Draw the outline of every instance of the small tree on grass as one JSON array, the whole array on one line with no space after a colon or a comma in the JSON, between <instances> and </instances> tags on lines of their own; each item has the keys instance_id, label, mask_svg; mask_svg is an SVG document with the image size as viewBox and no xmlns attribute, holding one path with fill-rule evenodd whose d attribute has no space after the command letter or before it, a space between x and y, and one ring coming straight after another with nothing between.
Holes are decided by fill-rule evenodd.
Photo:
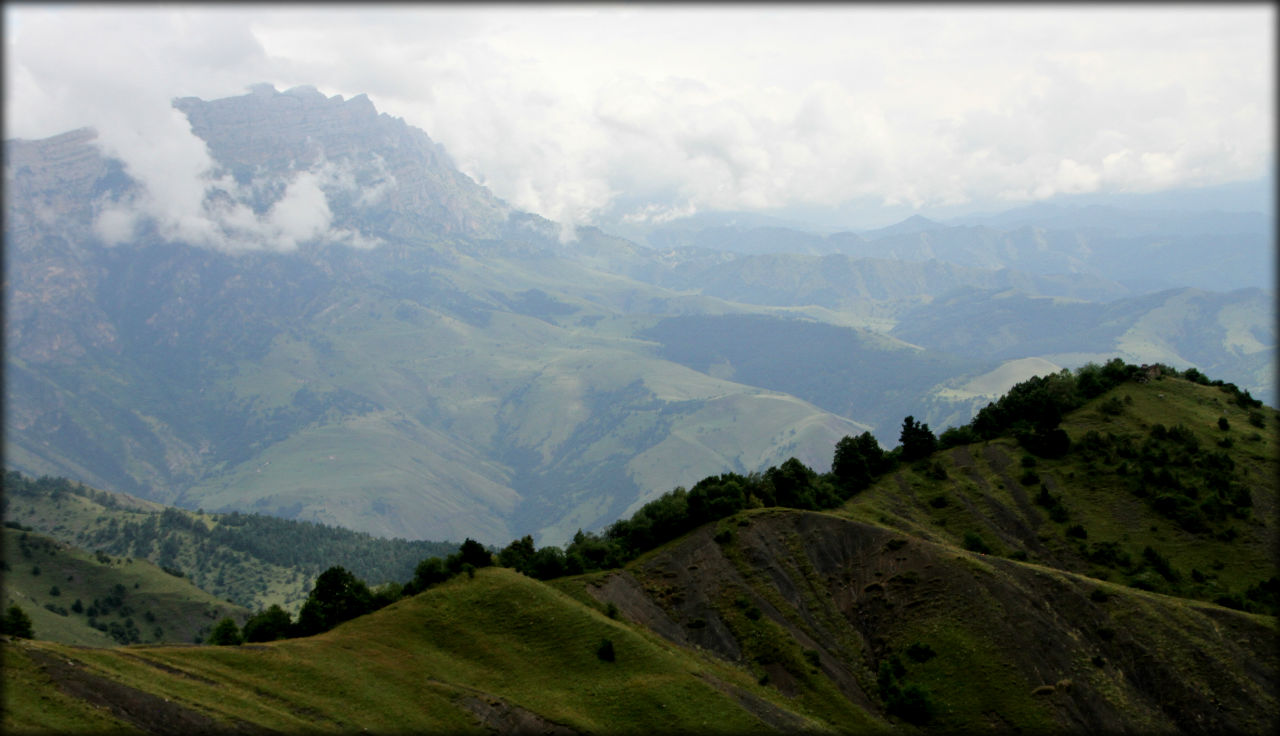
<instances>
[{"instance_id":1,"label":"small tree on grass","mask_svg":"<svg viewBox=\"0 0 1280 736\"><path fill-rule=\"evenodd\" d=\"M367 585L353 574L339 565L328 569L317 578L315 586L300 610L296 626L297 632L304 637L327 631L341 623L373 611L373 596Z\"/></svg>"},{"instance_id":2,"label":"small tree on grass","mask_svg":"<svg viewBox=\"0 0 1280 736\"><path fill-rule=\"evenodd\" d=\"M33 638L34 634L31 618L18 606L13 604L6 611L4 616L0 620L0 633L19 638Z\"/></svg>"},{"instance_id":3,"label":"small tree on grass","mask_svg":"<svg viewBox=\"0 0 1280 736\"><path fill-rule=\"evenodd\" d=\"M211 633L208 639L208 644L219 645L239 645L243 643L243 639L239 628L231 617L226 617L219 621Z\"/></svg>"},{"instance_id":4,"label":"small tree on grass","mask_svg":"<svg viewBox=\"0 0 1280 736\"><path fill-rule=\"evenodd\" d=\"M602 639L596 651L597 656L601 661L610 662L614 662L616 657L613 642L609 639Z\"/></svg>"},{"instance_id":5,"label":"small tree on grass","mask_svg":"<svg viewBox=\"0 0 1280 736\"><path fill-rule=\"evenodd\" d=\"M266 642L288 637L292 623L290 614L278 605L274 604L266 610L259 612L247 620L243 628L244 640L250 642Z\"/></svg>"}]
</instances>

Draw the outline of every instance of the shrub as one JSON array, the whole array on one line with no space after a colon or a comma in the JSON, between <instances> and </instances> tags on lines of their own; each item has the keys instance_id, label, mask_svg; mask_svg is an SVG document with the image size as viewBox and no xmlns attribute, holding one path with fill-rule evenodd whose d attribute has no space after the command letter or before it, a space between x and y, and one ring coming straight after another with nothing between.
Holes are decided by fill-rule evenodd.
<instances>
[{"instance_id":1,"label":"shrub","mask_svg":"<svg viewBox=\"0 0 1280 736\"><path fill-rule=\"evenodd\" d=\"M932 508L939 509L946 508L949 504L949 500L945 494L941 494L930 499L928 503Z\"/></svg>"},{"instance_id":2,"label":"shrub","mask_svg":"<svg viewBox=\"0 0 1280 736\"><path fill-rule=\"evenodd\" d=\"M984 554L988 554L992 551L980 535L974 532L966 532L964 536L963 543L964 549Z\"/></svg>"},{"instance_id":3,"label":"shrub","mask_svg":"<svg viewBox=\"0 0 1280 736\"><path fill-rule=\"evenodd\" d=\"M1154 570L1169 582L1177 582L1181 576L1172 566L1168 559L1162 555L1152 547L1146 546L1143 551L1143 558L1151 567Z\"/></svg>"},{"instance_id":4,"label":"shrub","mask_svg":"<svg viewBox=\"0 0 1280 736\"><path fill-rule=\"evenodd\" d=\"M248 619L243 628L243 638L249 642L265 642L274 641L288 636L292 624L290 614L278 605L274 604L267 609L256 614Z\"/></svg>"},{"instance_id":5,"label":"shrub","mask_svg":"<svg viewBox=\"0 0 1280 736\"><path fill-rule=\"evenodd\" d=\"M1088 535L1084 527L1079 523L1067 528L1065 532L1066 536L1081 539L1086 539Z\"/></svg>"},{"instance_id":6,"label":"shrub","mask_svg":"<svg viewBox=\"0 0 1280 736\"><path fill-rule=\"evenodd\" d=\"M615 663L616 655L613 642L608 638L602 639L596 651L596 655L601 661Z\"/></svg>"},{"instance_id":7,"label":"shrub","mask_svg":"<svg viewBox=\"0 0 1280 736\"><path fill-rule=\"evenodd\" d=\"M909 646L906 651L907 656L918 663L924 663L938 655L929 645L916 642Z\"/></svg>"},{"instance_id":8,"label":"shrub","mask_svg":"<svg viewBox=\"0 0 1280 736\"><path fill-rule=\"evenodd\" d=\"M814 668L818 668L820 664L820 656L818 651L809 649L804 649L803 655L807 662Z\"/></svg>"},{"instance_id":9,"label":"shrub","mask_svg":"<svg viewBox=\"0 0 1280 736\"><path fill-rule=\"evenodd\" d=\"M936 709L927 690L915 684L910 684L891 693L886 700L886 711L916 725L924 724L931 720Z\"/></svg>"},{"instance_id":10,"label":"shrub","mask_svg":"<svg viewBox=\"0 0 1280 736\"><path fill-rule=\"evenodd\" d=\"M1229 422L1226 417L1220 417L1217 422L1218 428L1223 431L1227 431L1231 428Z\"/></svg>"},{"instance_id":11,"label":"shrub","mask_svg":"<svg viewBox=\"0 0 1280 736\"><path fill-rule=\"evenodd\" d=\"M341 566L334 566L323 572L317 579L314 587L300 610L295 628L304 637L330 630L341 623L373 610L373 595L365 583Z\"/></svg>"},{"instance_id":12,"label":"shrub","mask_svg":"<svg viewBox=\"0 0 1280 736\"><path fill-rule=\"evenodd\" d=\"M1099 411L1106 416L1117 416L1123 413L1124 409L1124 405L1121 400L1114 396L1102 402L1099 406Z\"/></svg>"},{"instance_id":13,"label":"shrub","mask_svg":"<svg viewBox=\"0 0 1280 736\"><path fill-rule=\"evenodd\" d=\"M211 633L207 640L209 644L218 645L239 645L243 643L243 639L239 628L233 619L227 617L220 620Z\"/></svg>"},{"instance_id":14,"label":"shrub","mask_svg":"<svg viewBox=\"0 0 1280 736\"><path fill-rule=\"evenodd\" d=\"M0 632L17 638L33 638L34 634L31 618L17 605L12 605L6 611L4 616L0 620Z\"/></svg>"}]
</instances>

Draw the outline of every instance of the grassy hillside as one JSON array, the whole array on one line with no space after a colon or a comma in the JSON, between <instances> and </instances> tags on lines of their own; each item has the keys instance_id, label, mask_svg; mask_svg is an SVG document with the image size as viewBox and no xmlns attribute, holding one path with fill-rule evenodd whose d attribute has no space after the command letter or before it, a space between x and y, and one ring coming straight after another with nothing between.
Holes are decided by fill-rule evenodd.
<instances>
[{"instance_id":1,"label":"grassy hillside","mask_svg":"<svg viewBox=\"0 0 1280 736\"><path fill-rule=\"evenodd\" d=\"M747 504L700 528L656 520L712 506L741 484L770 498L826 499L843 475L820 477L796 462L752 478L720 478L671 495L630 520L619 538L584 536L562 555L579 569L624 539L673 540L632 550L625 567L540 583L504 567L473 569L318 636L236 647L139 647L77 649L47 642L6 643L6 725L83 731L105 712L125 725L167 732L206 729L607 732L809 730L874 731L898 726L940 731L1264 733L1280 721L1276 602L1277 414L1229 386L1212 386L1201 376L1127 367L1117 362L1099 370L1024 382L964 431L993 439L966 443L944 434L942 451L919 453L921 427L886 457L888 470L835 509L812 511ZM1076 408L1060 418L1045 401ZM1108 371L1128 378L1099 384ZM1050 415L1052 426L1026 423Z\"/></svg>"},{"instance_id":2,"label":"grassy hillside","mask_svg":"<svg viewBox=\"0 0 1280 736\"><path fill-rule=\"evenodd\" d=\"M4 608L17 604L32 619L34 632L37 638L88 646L109 646L114 644L203 641L217 620L227 616L243 621L250 612L246 608L223 601L143 559L88 553L38 533L5 527L3 531L4 553Z\"/></svg>"},{"instance_id":3,"label":"grassy hillside","mask_svg":"<svg viewBox=\"0 0 1280 736\"><path fill-rule=\"evenodd\" d=\"M98 731L107 713L116 725L175 731L187 728L249 730L485 733L524 730L555 733L704 732L738 733L768 730L824 730L821 723L796 712L793 705L737 668L687 648L677 647L638 627L617 620L550 587L507 570L490 567L313 638L242 647L132 647L112 649L80 649L44 642L5 643L5 730ZM600 656L601 643L610 641L614 660Z\"/></svg>"},{"instance_id":4,"label":"grassy hillside","mask_svg":"<svg viewBox=\"0 0 1280 736\"><path fill-rule=\"evenodd\" d=\"M624 570L598 574L586 583L590 594L676 642L712 651L789 697L794 704L845 730L858 727L855 715L869 710L894 724L912 724L944 732L1016 731L1027 732L1265 732L1280 716L1277 698L1276 618L1141 591L1038 565L985 556L828 513L767 509L738 514L648 554Z\"/></svg>"},{"instance_id":5,"label":"grassy hillside","mask_svg":"<svg viewBox=\"0 0 1280 736\"><path fill-rule=\"evenodd\" d=\"M342 565L373 585L410 579L415 565L426 556L444 556L458 549L454 543L382 539L345 529L255 515L209 513L172 508L124 495L95 490L60 479L42 478L34 481L11 471L5 476L5 519L27 526L76 547L113 556L150 560L160 567L179 574L216 597L256 610L275 604L294 612L302 603L316 575L333 565Z\"/></svg>"},{"instance_id":6,"label":"grassy hillside","mask_svg":"<svg viewBox=\"0 0 1280 736\"><path fill-rule=\"evenodd\" d=\"M1173 376L1145 383L1127 382L1064 417L1061 425L1071 440L1071 450L1061 458L1036 457L1009 437L940 451L925 460L901 466L845 505L841 512L853 519L889 526L925 539L1030 561L1151 590L1273 613L1277 600L1275 554L1280 537L1277 533L1277 433L1280 417L1273 408L1243 408L1222 390Z\"/></svg>"}]
</instances>

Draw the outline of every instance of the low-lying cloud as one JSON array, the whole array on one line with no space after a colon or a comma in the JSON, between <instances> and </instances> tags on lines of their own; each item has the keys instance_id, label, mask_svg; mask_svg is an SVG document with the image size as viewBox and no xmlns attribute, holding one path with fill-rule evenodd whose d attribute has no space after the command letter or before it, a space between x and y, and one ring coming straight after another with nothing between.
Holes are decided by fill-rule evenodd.
<instances>
[{"instance_id":1,"label":"low-lying cloud","mask_svg":"<svg viewBox=\"0 0 1280 736\"><path fill-rule=\"evenodd\" d=\"M252 82L267 81L281 88L310 83L330 94L368 94L380 111L405 118L445 146L461 169L515 206L573 226L607 214L639 221L715 209L765 210L871 200L919 209L966 204L991 208L1071 193L1142 191L1216 184L1262 176L1273 161L1274 8L1261 6L1150 8L1093 7L1037 8L823 6L802 8L418 7L265 9L234 7L10 9L7 111L12 134L38 138L88 124L99 128L102 143L150 187L150 216L166 217L174 232L213 239L219 228L262 233L269 247L287 248L312 234L325 215L314 192L323 185L300 178L279 211L250 221L237 209L217 216L206 209L208 153L167 105L171 97L239 95ZM103 218L105 232L123 228L122 214Z\"/></svg>"}]
</instances>

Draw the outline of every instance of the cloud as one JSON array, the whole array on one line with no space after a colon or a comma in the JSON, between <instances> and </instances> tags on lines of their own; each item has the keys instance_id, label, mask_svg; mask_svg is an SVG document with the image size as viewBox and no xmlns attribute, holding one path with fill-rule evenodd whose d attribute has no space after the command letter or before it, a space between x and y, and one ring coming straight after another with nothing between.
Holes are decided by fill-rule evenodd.
<instances>
[{"instance_id":1,"label":"cloud","mask_svg":"<svg viewBox=\"0 0 1280 736\"><path fill-rule=\"evenodd\" d=\"M380 111L403 117L446 147L460 168L512 204L573 226L607 214L642 218L709 209L771 209L875 200L921 208L968 202L977 207L1074 191L1144 191L1255 178L1273 161L1274 8L1263 6L1193 7L821 6L800 7L408 6L261 9L233 6L11 9L7 110L11 133L48 135L88 124L150 185L155 213L169 212L178 231L202 232L200 200L208 154L166 107L170 97L238 95L249 83L312 84L330 94L368 94Z\"/></svg>"}]
</instances>

